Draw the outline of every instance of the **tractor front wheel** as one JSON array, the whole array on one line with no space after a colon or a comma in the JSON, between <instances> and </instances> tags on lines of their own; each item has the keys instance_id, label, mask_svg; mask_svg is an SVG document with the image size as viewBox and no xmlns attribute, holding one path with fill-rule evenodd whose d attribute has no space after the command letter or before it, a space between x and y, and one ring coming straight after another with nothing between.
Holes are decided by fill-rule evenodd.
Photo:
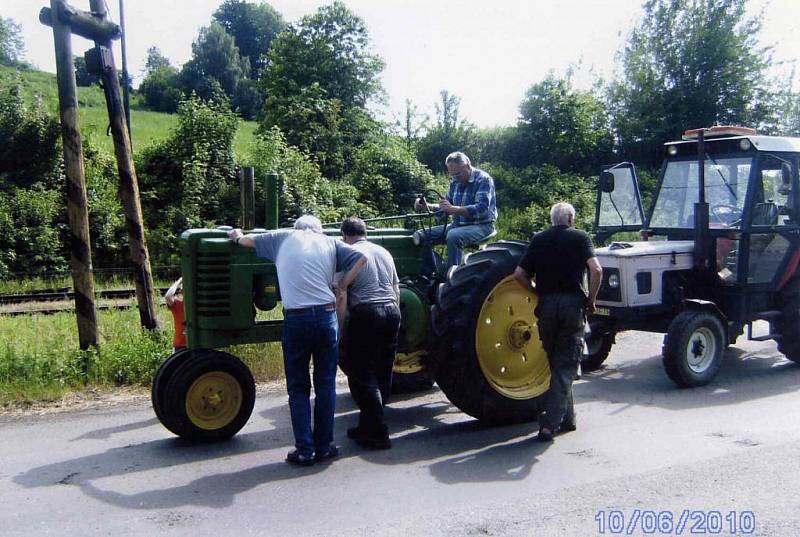
<instances>
[{"instance_id":1,"label":"tractor front wheel","mask_svg":"<svg viewBox=\"0 0 800 537\"><path fill-rule=\"evenodd\" d=\"M229 438L236 434L247 422L253 410L255 399L255 383L249 368L235 356L218 351L202 349L189 352L183 359L177 359L169 379L163 387L163 395L159 395L160 403L161 422L171 431L182 438L192 441L215 441Z\"/></svg>"},{"instance_id":2,"label":"tractor front wheel","mask_svg":"<svg viewBox=\"0 0 800 537\"><path fill-rule=\"evenodd\" d=\"M596 326L591 326L591 331L586 339L586 344L585 351L581 357L581 368L583 372L590 372L599 369L607 358L615 341L615 333L598 325Z\"/></svg>"},{"instance_id":3,"label":"tractor front wheel","mask_svg":"<svg viewBox=\"0 0 800 537\"><path fill-rule=\"evenodd\" d=\"M721 367L727 341L722 323L716 315L705 311L687 310L676 316L670 324L663 343L662 354L663 364L668 377L681 387L695 387L708 384L716 375Z\"/></svg>"}]
</instances>

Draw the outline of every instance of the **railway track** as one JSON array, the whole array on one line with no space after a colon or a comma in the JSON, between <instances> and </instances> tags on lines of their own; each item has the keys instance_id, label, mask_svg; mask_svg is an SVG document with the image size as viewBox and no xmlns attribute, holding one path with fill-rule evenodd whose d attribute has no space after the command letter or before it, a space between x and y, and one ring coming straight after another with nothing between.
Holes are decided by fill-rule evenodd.
<instances>
[{"instance_id":1,"label":"railway track","mask_svg":"<svg viewBox=\"0 0 800 537\"><path fill-rule=\"evenodd\" d=\"M0 315L10 316L32 314L51 314L75 310L68 303L74 301L75 295L69 288L57 288L32 291L27 293L0 294ZM133 298L137 295L135 289L100 290L96 295L96 300L121 300ZM114 309L129 309L131 304L100 304L95 307L99 311ZM38 304L44 303L45 307L35 308L4 309L3 306L16 306L34 303ZM161 296L166 292L167 288L158 288L158 292ZM58 307L46 307L57 304L63 304Z\"/></svg>"}]
</instances>

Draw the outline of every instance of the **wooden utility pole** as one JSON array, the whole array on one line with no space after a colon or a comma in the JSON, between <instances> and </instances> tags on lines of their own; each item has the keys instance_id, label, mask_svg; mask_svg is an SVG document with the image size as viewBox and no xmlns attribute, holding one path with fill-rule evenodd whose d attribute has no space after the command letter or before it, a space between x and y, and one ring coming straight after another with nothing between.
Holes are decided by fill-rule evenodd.
<instances>
[{"instance_id":1,"label":"wooden utility pole","mask_svg":"<svg viewBox=\"0 0 800 537\"><path fill-rule=\"evenodd\" d=\"M86 53L87 69L94 74L100 75L105 93L118 171L120 179L119 194L125 216L129 239L129 250L134 270L134 277L140 320L143 327L153 329L158 328L158 321L154 288L139 196L138 183L132 158L131 147L123 106L119 81L112 54L111 42L121 36L120 27L108 20L104 0L90 0L91 12L81 12L67 5L64 0L51 0L51 9L44 8L39 16L42 23L54 26L65 24L69 26L65 39L69 42L69 32L94 41L96 46Z\"/></svg>"},{"instance_id":2,"label":"wooden utility pole","mask_svg":"<svg viewBox=\"0 0 800 537\"><path fill-rule=\"evenodd\" d=\"M255 228L255 200L254 167L246 167L239 170L241 208L242 214L241 225L243 229L251 229Z\"/></svg>"},{"instance_id":3,"label":"wooden utility pole","mask_svg":"<svg viewBox=\"0 0 800 537\"><path fill-rule=\"evenodd\" d=\"M98 344L94 283L92 268L84 163L79 122L75 71L72 53L70 27L61 22L60 17L56 16L52 20L55 47L60 116L67 187L67 208L69 225L71 233L70 250L70 263L74 290L80 348L84 350ZM63 11L65 6L62 0L51 0L51 11L57 14Z\"/></svg>"}]
</instances>

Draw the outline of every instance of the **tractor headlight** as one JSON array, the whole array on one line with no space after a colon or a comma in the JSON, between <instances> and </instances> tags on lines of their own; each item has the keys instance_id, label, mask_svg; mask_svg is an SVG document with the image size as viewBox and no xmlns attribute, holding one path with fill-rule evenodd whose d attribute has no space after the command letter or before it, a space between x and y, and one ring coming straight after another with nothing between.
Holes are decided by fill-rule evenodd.
<instances>
[{"instance_id":1,"label":"tractor headlight","mask_svg":"<svg viewBox=\"0 0 800 537\"><path fill-rule=\"evenodd\" d=\"M614 289L618 288L620 283L618 274L615 273L608 276L608 286Z\"/></svg>"}]
</instances>

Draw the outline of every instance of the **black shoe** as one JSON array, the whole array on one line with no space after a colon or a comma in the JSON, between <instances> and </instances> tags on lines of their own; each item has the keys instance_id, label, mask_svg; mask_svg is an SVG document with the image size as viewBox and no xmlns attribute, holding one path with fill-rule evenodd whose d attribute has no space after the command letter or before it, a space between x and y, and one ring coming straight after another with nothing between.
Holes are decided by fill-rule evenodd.
<instances>
[{"instance_id":1,"label":"black shoe","mask_svg":"<svg viewBox=\"0 0 800 537\"><path fill-rule=\"evenodd\" d=\"M380 434L376 434L370 433L358 427L354 427L347 430L347 436L355 441L360 446L368 449L383 450L391 448L391 441L386 433Z\"/></svg>"},{"instance_id":2,"label":"black shoe","mask_svg":"<svg viewBox=\"0 0 800 537\"><path fill-rule=\"evenodd\" d=\"M317 462L321 462L329 460L336 458L339 454L339 450L337 446L331 445L327 451L323 452L318 451L315 453L314 460Z\"/></svg>"},{"instance_id":3,"label":"black shoe","mask_svg":"<svg viewBox=\"0 0 800 537\"><path fill-rule=\"evenodd\" d=\"M545 428L540 429L536 438L540 442L553 442L553 433L549 430Z\"/></svg>"},{"instance_id":4,"label":"black shoe","mask_svg":"<svg viewBox=\"0 0 800 537\"><path fill-rule=\"evenodd\" d=\"M575 421L571 423L563 422L562 423L557 430L558 433L563 433L575 431L577 428Z\"/></svg>"},{"instance_id":5,"label":"black shoe","mask_svg":"<svg viewBox=\"0 0 800 537\"><path fill-rule=\"evenodd\" d=\"M297 450L292 450L294 451L289 452L286 458L286 462L293 465L298 466L311 466L315 463L315 458L313 454L306 455L301 453Z\"/></svg>"}]
</instances>

